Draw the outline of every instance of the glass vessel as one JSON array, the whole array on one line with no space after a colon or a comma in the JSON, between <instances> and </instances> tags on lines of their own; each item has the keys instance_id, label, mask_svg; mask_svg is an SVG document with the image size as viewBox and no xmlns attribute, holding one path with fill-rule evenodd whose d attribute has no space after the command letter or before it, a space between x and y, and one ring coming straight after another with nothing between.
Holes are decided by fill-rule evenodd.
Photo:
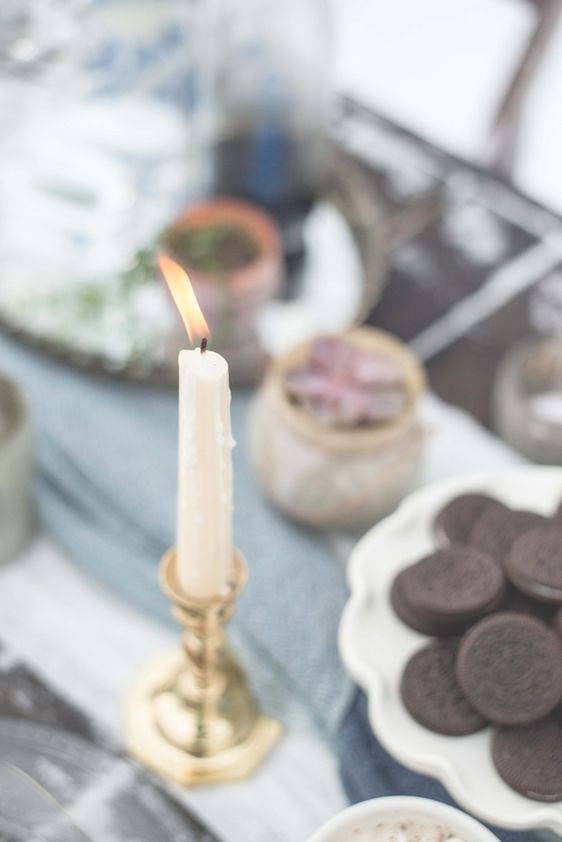
<instances>
[{"instance_id":1,"label":"glass vessel","mask_svg":"<svg viewBox=\"0 0 562 842\"><path fill-rule=\"evenodd\" d=\"M501 437L530 460L546 465L562 465L562 337L529 337L516 343L508 352L499 366L494 383L493 401L494 421L495 428Z\"/></svg>"},{"instance_id":2,"label":"glass vessel","mask_svg":"<svg viewBox=\"0 0 562 842\"><path fill-rule=\"evenodd\" d=\"M194 130L199 123L193 116L198 103L196 56L200 39L196 30L196 0L1 0L0 5L0 320L58 346L70 346L87 355L105 354L116 369L146 347L157 347L169 319L167 302L152 274L143 270L142 257L189 198L197 197L208 188Z\"/></svg>"},{"instance_id":3,"label":"glass vessel","mask_svg":"<svg viewBox=\"0 0 562 842\"><path fill-rule=\"evenodd\" d=\"M249 0L241 4L235 0L210 0L204 6L206 35L202 74L209 84L207 117L213 152L213 184L216 193L235 195L257 202L271 211L282 225L287 249L298 248L300 224L322 183L326 165L326 128L329 92L328 69L331 42L329 10L324 0Z\"/></svg>"}]
</instances>

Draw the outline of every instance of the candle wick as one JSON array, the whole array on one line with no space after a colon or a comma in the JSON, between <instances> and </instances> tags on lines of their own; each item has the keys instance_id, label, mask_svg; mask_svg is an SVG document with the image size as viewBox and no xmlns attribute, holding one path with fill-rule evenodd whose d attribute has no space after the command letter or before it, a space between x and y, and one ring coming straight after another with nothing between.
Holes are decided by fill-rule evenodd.
<instances>
[{"instance_id":1,"label":"candle wick","mask_svg":"<svg viewBox=\"0 0 562 842\"><path fill-rule=\"evenodd\" d=\"M203 337L201 340L200 346L200 350L203 355L207 349L208 340L207 337Z\"/></svg>"}]
</instances>

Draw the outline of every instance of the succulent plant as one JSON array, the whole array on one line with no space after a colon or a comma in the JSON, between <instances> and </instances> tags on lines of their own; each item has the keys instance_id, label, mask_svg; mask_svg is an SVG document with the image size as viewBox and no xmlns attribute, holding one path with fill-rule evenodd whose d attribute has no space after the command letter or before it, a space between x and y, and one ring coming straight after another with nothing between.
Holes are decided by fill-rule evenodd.
<instances>
[{"instance_id":1,"label":"succulent plant","mask_svg":"<svg viewBox=\"0 0 562 842\"><path fill-rule=\"evenodd\" d=\"M400 365L390 354L360 347L345 339L332 337L318 339L311 344L308 359L305 364L288 372L285 385L290 399L305 408L318 419L327 425L345 428L353 428L385 423L399 416L406 408L407 396Z\"/></svg>"}]
</instances>

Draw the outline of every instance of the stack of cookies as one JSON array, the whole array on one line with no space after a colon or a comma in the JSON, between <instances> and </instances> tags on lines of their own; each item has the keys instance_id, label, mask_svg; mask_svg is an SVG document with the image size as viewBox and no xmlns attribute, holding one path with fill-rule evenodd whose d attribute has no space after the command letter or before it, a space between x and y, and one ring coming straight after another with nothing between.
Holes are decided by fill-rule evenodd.
<instances>
[{"instance_id":1,"label":"stack of cookies","mask_svg":"<svg viewBox=\"0 0 562 842\"><path fill-rule=\"evenodd\" d=\"M550 519L529 511L515 511L484 494L468 494L453 499L436 516L434 527L439 549L402 571L394 580L390 596L395 611L406 625L435 639L412 656L403 673L401 688L402 700L412 716L425 727L448 736L465 736L492 725L491 753L498 772L509 785L527 797L543 801L562 801L562 506Z\"/></svg>"}]
</instances>

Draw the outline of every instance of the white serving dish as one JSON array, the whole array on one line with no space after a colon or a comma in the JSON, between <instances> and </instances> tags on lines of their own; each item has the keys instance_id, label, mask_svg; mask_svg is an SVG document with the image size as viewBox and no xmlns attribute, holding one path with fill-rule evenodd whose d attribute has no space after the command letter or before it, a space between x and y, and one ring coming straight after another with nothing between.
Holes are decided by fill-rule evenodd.
<instances>
[{"instance_id":1,"label":"white serving dish","mask_svg":"<svg viewBox=\"0 0 562 842\"><path fill-rule=\"evenodd\" d=\"M386 750L407 767L438 779L462 807L483 820L501 827L520 830L539 828L550 830L562 836L562 802L549 804L532 801L511 790L501 779L493 766L489 750L489 730L462 738L445 737L425 729L408 714L400 698L399 685L403 667L412 653L428 639L405 626L393 612L388 596L393 578L400 570L435 547L431 526L434 515L447 501L458 494L478 490L489 494L514 507L531 509L543 514L553 513L562 497L562 468L524 467L498 473L470 476L429 486L409 496L396 511L366 534L353 551L349 571L351 596L343 615L340 631L340 647L345 666L368 695L370 723L374 733Z\"/></svg>"}]
</instances>

